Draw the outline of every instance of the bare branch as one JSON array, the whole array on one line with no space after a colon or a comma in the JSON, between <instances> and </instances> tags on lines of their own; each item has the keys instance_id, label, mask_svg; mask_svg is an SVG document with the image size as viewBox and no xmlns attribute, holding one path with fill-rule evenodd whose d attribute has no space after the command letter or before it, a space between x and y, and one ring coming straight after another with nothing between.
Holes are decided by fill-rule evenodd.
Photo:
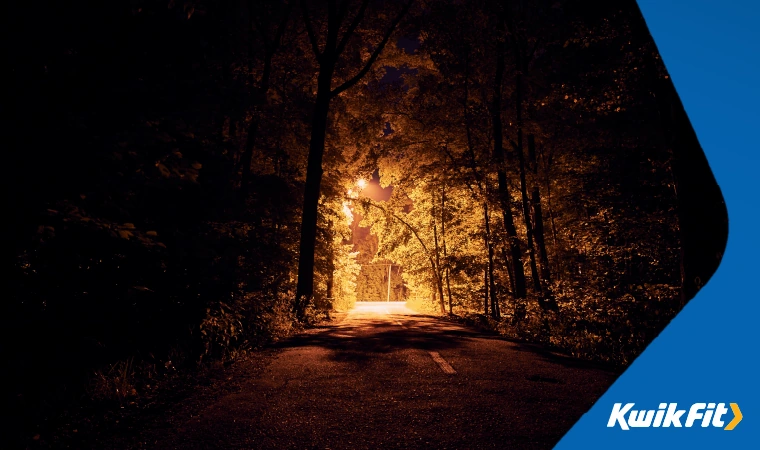
<instances>
[{"instance_id":1,"label":"bare branch","mask_svg":"<svg viewBox=\"0 0 760 450\"><path fill-rule=\"evenodd\" d=\"M307 9L304 0L301 0L301 6L303 14L303 18L311 46L317 61L321 61L322 55L319 50L318 42L317 42L315 34L309 18Z\"/></svg>"},{"instance_id":2,"label":"bare branch","mask_svg":"<svg viewBox=\"0 0 760 450\"><path fill-rule=\"evenodd\" d=\"M367 5L368 7L369 0L364 0L361 5L359 10L351 23L346 31L337 47L335 52L336 56L340 55L344 51L348 41L353 34L356 29L363 18ZM346 0L342 6L347 4Z\"/></svg>"},{"instance_id":3,"label":"bare branch","mask_svg":"<svg viewBox=\"0 0 760 450\"><path fill-rule=\"evenodd\" d=\"M409 0L397 17L396 17L387 31L383 39L373 53L370 58L360 72L338 87L331 92L331 96L337 96L354 85L365 76L381 53L391 36L393 32L411 6L414 0Z\"/></svg>"},{"instance_id":4,"label":"bare branch","mask_svg":"<svg viewBox=\"0 0 760 450\"><path fill-rule=\"evenodd\" d=\"M435 269L436 265L433 260L432 262L431 254L424 242L420 237L416 229L397 215L376 204L370 200L366 198L362 203L376 208L391 216L409 229L418 241L426 254L431 260L431 264Z\"/></svg>"}]
</instances>

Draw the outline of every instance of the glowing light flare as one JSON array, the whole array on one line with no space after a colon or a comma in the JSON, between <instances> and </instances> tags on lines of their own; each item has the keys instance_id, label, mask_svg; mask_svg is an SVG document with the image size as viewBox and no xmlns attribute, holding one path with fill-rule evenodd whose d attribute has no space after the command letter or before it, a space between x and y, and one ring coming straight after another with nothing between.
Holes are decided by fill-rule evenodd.
<instances>
[{"instance_id":1,"label":"glowing light flare","mask_svg":"<svg viewBox=\"0 0 760 450\"><path fill-rule=\"evenodd\" d=\"M347 223L349 226L352 224L354 217L352 212L348 201L344 201L342 204L342 210L344 214L346 217Z\"/></svg>"},{"instance_id":2,"label":"glowing light flare","mask_svg":"<svg viewBox=\"0 0 760 450\"><path fill-rule=\"evenodd\" d=\"M358 199L360 194L362 190L368 186L367 180L363 178L359 178L355 183L355 187L347 189L347 195L348 199ZM353 203L349 200L347 200L342 203L342 210L347 220L349 227L353 222L354 217L351 208Z\"/></svg>"}]
</instances>

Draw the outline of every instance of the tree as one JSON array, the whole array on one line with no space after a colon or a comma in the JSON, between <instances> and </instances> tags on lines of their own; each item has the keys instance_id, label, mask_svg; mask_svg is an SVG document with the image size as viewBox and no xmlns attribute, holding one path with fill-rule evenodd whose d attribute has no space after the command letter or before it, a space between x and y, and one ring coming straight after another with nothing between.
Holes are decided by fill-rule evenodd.
<instances>
[{"instance_id":1,"label":"tree","mask_svg":"<svg viewBox=\"0 0 760 450\"><path fill-rule=\"evenodd\" d=\"M344 24L349 8L349 1L345 0L337 4L335 0L329 0L325 18L318 23L313 24L312 13L304 1L301 5L304 23L314 56L319 66L316 89L316 97L311 122L311 130L303 205L303 210L299 258L298 281L296 292L296 311L300 318L313 293L314 250L317 233L317 216L323 171L322 162L331 100L358 83L371 69L386 45L394 31L409 9L413 0L407 1L391 21L370 56L365 60L360 61L361 69L334 88L332 84L338 68L347 62L343 56L351 39L364 19L370 0L363 0L350 23ZM320 37L324 37L324 43L320 49Z\"/></svg>"},{"instance_id":2,"label":"tree","mask_svg":"<svg viewBox=\"0 0 760 450\"><path fill-rule=\"evenodd\" d=\"M248 7L251 12L252 32L258 34L264 48L263 67L259 79L252 83L250 104L251 116L246 135L241 158L241 191L247 191L251 175L251 165L253 157L253 152L261 120L262 106L266 104L269 92L274 54L279 50L293 7L293 1L283 5L280 1L270 5L275 12L270 11L270 8L264 8L259 4L255 8L252 1ZM273 31L270 32L272 15L278 19Z\"/></svg>"}]
</instances>

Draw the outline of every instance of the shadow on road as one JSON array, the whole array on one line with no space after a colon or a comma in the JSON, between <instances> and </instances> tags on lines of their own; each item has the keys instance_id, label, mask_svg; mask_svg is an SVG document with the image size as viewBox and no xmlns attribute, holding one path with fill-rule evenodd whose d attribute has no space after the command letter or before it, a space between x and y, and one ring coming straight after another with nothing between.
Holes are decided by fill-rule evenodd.
<instances>
[{"instance_id":1,"label":"shadow on road","mask_svg":"<svg viewBox=\"0 0 760 450\"><path fill-rule=\"evenodd\" d=\"M370 319L335 325L317 333L299 335L276 344L275 348L320 347L332 350L331 359L338 361L364 363L378 355L405 349L438 350L453 348L462 345L465 338L478 338L482 335L475 331L453 326L428 319L398 315L387 315L385 320L377 319ZM403 320L404 326L392 322L395 320Z\"/></svg>"},{"instance_id":2,"label":"shadow on road","mask_svg":"<svg viewBox=\"0 0 760 450\"><path fill-rule=\"evenodd\" d=\"M420 315L387 314L380 317L366 318L356 318L336 324L323 327L321 331L299 335L273 345L280 349L308 347L318 347L331 350L329 358L335 361L363 364L380 355L407 349L418 349L428 351L439 351L461 347L472 339L507 342L513 350L530 353L547 362L570 368L583 368L604 370L615 373L621 371L610 365L587 361L559 353L539 344L532 344L504 337L494 333L487 333L458 324L454 324L434 316Z\"/></svg>"}]
</instances>

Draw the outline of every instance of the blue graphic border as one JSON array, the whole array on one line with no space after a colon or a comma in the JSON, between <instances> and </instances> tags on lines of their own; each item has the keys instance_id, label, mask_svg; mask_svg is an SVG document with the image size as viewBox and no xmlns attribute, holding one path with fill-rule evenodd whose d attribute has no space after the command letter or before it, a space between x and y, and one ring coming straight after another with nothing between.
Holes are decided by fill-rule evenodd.
<instances>
[{"instance_id":1,"label":"blue graphic border","mask_svg":"<svg viewBox=\"0 0 760 450\"><path fill-rule=\"evenodd\" d=\"M760 437L758 426L758 398L760 373L757 369L760 312L758 291L760 216L759 188L756 181L760 176L760 94L760 2L737 0L725 2L698 0L638 0L639 5L725 198L729 215L729 240L721 265L713 278L607 392L558 444L558 449L581 448L758 448ZM714 428L651 428L624 430L605 427L615 402L634 403L642 409L656 409L661 402L676 402L684 409L697 402L734 402L740 406L744 419L731 431Z\"/></svg>"}]
</instances>

